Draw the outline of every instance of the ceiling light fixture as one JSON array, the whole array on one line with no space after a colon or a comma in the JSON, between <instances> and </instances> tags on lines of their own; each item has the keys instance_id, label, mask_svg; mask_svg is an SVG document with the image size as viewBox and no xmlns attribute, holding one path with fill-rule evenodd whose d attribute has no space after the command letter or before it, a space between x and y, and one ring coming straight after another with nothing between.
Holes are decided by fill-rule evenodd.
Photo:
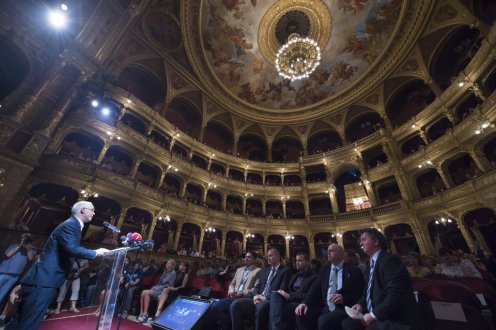
<instances>
[{"instance_id":1,"label":"ceiling light fixture","mask_svg":"<svg viewBox=\"0 0 496 330\"><path fill-rule=\"evenodd\" d=\"M316 68L320 64L321 54L320 48L314 40L308 37L302 38L298 33L293 33L288 37L288 41L278 51L275 63L279 75L286 79L293 81L308 78L309 76Z\"/></svg>"}]
</instances>

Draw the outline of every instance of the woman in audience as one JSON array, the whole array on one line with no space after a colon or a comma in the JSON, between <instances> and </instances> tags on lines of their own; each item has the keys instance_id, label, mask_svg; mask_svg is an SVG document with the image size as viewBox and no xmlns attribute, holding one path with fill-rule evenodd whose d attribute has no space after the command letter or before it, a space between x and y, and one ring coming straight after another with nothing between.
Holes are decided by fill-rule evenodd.
<instances>
[{"instance_id":1,"label":"woman in audience","mask_svg":"<svg viewBox=\"0 0 496 330\"><path fill-rule=\"evenodd\" d=\"M158 303L157 310L154 317L158 317L161 313L163 309L164 305L166 301L170 301L174 299L178 296L184 293L189 279L189 263L185 261L180 261L179 263L178 272L176 276L173 286L165 287L162 292L158 297Z\"/></svg>"},{"instance_id":2,"label":"woman in audience","mask_svg":"<svg viewBox=\"0 0 496 330\"><path fill-rule=\"evenodd\" d=\"M436 265L435 272L446 275L450 277L472 277L476 274L465 264L460 263L457 255L454 251L444 248L439 249L439 254L442 262Z\"/></svg>"},{"instance_id":3,"label":"woman in audience","mask_svg":"<svg viewBox=\"0 0 496 330\"><path fill-rule=\"evenodd\" d=\"M411 251L408 255L408 264L407 269L411 277L422 277L431 273L430 269L425 266L421 263L420 257L418 253Z\"/></svg>"}]
</instances>

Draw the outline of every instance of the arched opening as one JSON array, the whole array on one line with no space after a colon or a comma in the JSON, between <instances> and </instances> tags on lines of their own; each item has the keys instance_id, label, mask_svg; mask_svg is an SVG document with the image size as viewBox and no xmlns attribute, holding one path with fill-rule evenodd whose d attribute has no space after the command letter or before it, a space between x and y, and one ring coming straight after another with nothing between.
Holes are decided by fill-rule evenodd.
<instances>
[{"instance_id":1,"label":"arched opening","mask_svg":"<svg viewBox=\"0 0 496 330\"><path fill-rule=\"evenodd\" d=\"M313 134L308 140L307 147L308 145L308 154L311 155L326 152L342 147L342 142L341 138L337 132L332 130L326 130L328 131L323 131Z\"/></svg>"},{"instance_id":2,"label":"arched opening","mask_svg":"<svg viewBox=\"0 0 496 330\"><path fill-rule=\"evenodd\" d=\"M165 92L167 88L164 81L162 81L152 73L143 67L136 65L130 65L120 74L117 81L117 85L133 95L152 108L160 108L165 99Z\"/></svg>"},{"instance_id":3,"label":"arched opening","mask_svg":"<svg viewBox=\"0 0 496 330\"><path fill-rule=\"evenodd\" d=\"M102 163L101 167L108 169L121 175L128 175L131 170L133 162L132 157L125 151L120 148L121 147L111 146L104 157Z\"/></svg>"},{"instance_id":4,"label":"arched opening","mask_svg":"<svg viewBox=\"0 0 496 330\"><path fill-rule=\"evenodd\" d=\"M103 141L98 138L94 136L90 136L76 132L69 134L65 136L59 148L58 154L64 155L68 155L83 160L96 163L99 155L103 148Z\"/></svg>"},{"instance_id":5,"label":"arched opening","mask_svg":"<svg viewBox=\"0 0 496 330\"><path fill-rule=\"evenodd\" d=\"M430 87L420 80L415 80L407 83L400 87L387 103L386 107L386 111L393 125L398 126L402 125L419 113L436 98Z\"/></svg>"},{"instance_id":6,"label":"arched opening","mask_svg":"<svg viewBox=\"0 0 496 330\"><path fill-rule=\"evenodd\" d=\"M416 184L421 196L422 197L426 197L431 196L437 193L444 191L446 188L437 170L433 169L429 169L418 176L416 180Z\"/></svg>"},{"instance_id":7,"label":"arched opening","mask_svg":"<svg viewBox=\"0 0 496 330\"><path fill-rule=\"evenodd\" d=\"M233 148L233 136L232 131L222 124L214 121L210 121L205 128L202 142L216 150L226 153Z\"/></svg>"}]
</instances>

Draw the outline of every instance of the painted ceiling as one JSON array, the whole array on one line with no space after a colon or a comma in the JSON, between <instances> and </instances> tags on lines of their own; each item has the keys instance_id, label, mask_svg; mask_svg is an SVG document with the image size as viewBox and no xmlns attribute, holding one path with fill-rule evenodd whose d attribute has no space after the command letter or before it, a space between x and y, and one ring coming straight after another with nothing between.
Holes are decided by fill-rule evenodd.
<instances>
[{"instance_id":1,"label":"painted ceiling","mask_svg":"<svg viewBox=\"0 0 496 330\"><path fill-rule=\"evenodd\" d=\"M304 0L289 1L281 0L204 0L201 5L200 26L200 40L210 73L221 87L235 99L247 105L268 110L289 109L296 110L328 101L343 92L352 89L385 55L397 29L405 2L400 0ZM320 43L322 54L321 64L309 79L295 82L284 80L278 75L273 62L261 51L260 34L267 33L261 23L271 11L275 11L291 2L298 3L302 6L325 6L329 13L331 23L323 27L312 27L311 36L320 33L314 29L328 29L328 39ZM276 15L270 23L275 26L281 15Z\"/></svg>"}]
</instances>

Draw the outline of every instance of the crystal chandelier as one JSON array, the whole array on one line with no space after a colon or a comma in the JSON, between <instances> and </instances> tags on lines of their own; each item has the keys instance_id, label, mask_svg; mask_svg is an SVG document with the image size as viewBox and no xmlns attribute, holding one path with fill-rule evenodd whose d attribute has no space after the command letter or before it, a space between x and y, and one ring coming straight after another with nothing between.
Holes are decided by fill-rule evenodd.
<instances>
[{"instance_id":1,"label":"crystal chandelier","mask_svg":"<svg viewBox=\"0 0 496 330\"><path fill-rule=\"evenodd\" d=\"M279 75L286 79L293 81L308 78L320 63L321 55L320 48L317 44L317 42L310 38L301 38L298 33L293 33L288 37L288 41L278 51L275 63Z\"/></svg>"}]
</instances>

